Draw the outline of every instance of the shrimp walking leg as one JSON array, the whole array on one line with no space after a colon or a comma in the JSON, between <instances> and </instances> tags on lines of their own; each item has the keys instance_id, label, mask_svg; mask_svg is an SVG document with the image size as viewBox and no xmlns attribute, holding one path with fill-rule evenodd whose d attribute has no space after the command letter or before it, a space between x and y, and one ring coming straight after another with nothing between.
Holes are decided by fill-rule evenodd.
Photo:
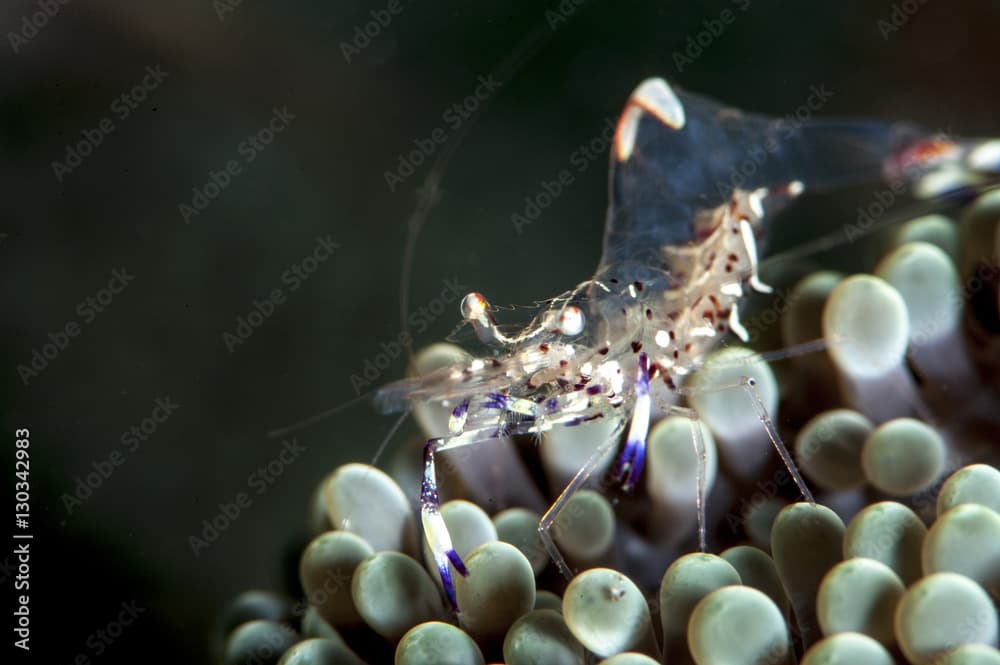
<instances>
[{"instance_id":1,"label":"shrimp walking leg","mask_svg":"<svg viewBox=\"0 0 1000 665\"><path fill-rule=\"evenodd\" d=\"M436 480L435 461L435 452L460 445L469 445L476 442L471 440L458 443L459 437L429 439L424 446L424 470L421 488L421 519L424 533L430 547L446 593L453 607L457 605L449 564L453 565L461 575L466 576L468 572L463 562L454 549L449 533L440 512L440 503Z\"/></svg>"},{"instance_id":2,"label":"shrimp walking leg","mask_svg":"<svg viewBox=\"0 0 1000 665\"><path fill-rule=\"evenodd\" d=\"M448 530L440 511L440 500L437 485L435 459L435 453L494 440L507 434L513 433L502 425L493 424L485 427L464 429L449 436L429 439L424 446L424 468L420 495L421 520L425 536L432 553L441 578L444 589L453 607L457 608L457 602L449 564L455 568L463 577L469 575L464 563L455 550Z\"/></svg>"},{"instance_id":3,"label":"shrimp walking leg","mask_svg":"<svg viewBox=\"0 0 1000 665\"><path fill-rule=\"evenodd\" d=\"M706 507L707 481L707 454L701 427L700 426L701 420L695 409L674 405L667 405L666 416L677 415L687 418L690 423L692 443L697 458L696 481L696 503L699 549L703 552L707 551L707 524Z\"/></svg>"},{"instance_id":4,"label":"shrimp walking leg","mask_svg":"<svg viewBox=\"0 0 1000 665\"><path fill-rule=\"evenodd\" d=\"M696 388L682 387L678 389L680 393L688 396L701 393L711 393L734 389L740 389L744 391L774 447L804 499L810 503L815 503L815 499L798 470L792 457L779 434L756 387L756 381L753 377L743 376L737 381L713 386L709 388Z\"/></svg>"},{"instance_id":5,"label":"shrimp walking leg","mask_svg":"<svg viewBox=\"0 0 1000 665\"><path fill-rule=\"evenodd\" d=\"M637 361L635 399L626 443L616 464L614 474L617 480L622 483L624 491L630 491L638 480L644 465L651 410L650 381L650 363L647 353L640 353ZM540 538L547 552L561 574L567 579L572 579L573 573L557 546L550 532L553 524L572 497L590 477L610 450L617 444L617 432L597 447L539 521L538 529ZM586 421L587 417L577 417L571 422L578 423ZM599 403L590 408L600 413Z\"/></svg>"},{"instance_id":6,"label":"shrimp walking leg","mask_svg":"<svg viewBox=\"0 0 1000 665\"><path fill-rule=\"evenodd\" d=\"M546 428L536 420L536 403L497 393L490 393L470 409L470 401L466 400L454 410L449 424L450 436L429 439L424 446L424 468L420 498L422 526L446 593L453 607L458 608L450 565L464 577L469 575L464 563L455 550L448 530L440 511L440 501L436 478L436 453L495 440L504 436L536 434ZM597 400L590 408L577 412L571 419L560 421L564 424L575 424L604 415L602 400ZM581 477L582 470L573 481L584 482L610 447L617 443L617 433L588 461L589 471ZM566 398L572 399L572 395L552 399L551 408L558 413ZM554 561L559 565L562 558L555 549ZM550 548L546 546L551 556L554 547Z\"/></svg>"},{"instance_id":7,"label":"shrimp walking leg","mask_svg":"<svg viewBox=\"0 0 1000 665\"><path fill-rule=\"evenodd\" d=\"M630 427L625 446L616 465L615 474L625 491L630 491L636 484L643 468L646 454L646 443L649 427L651 408L649 359L646 353L641 353L638 358L635 403Z\"/></svg>"},{"instance_id":8,"label":"shrimp walking leg","mask_svg":"<svg viewBox=\"0 0 1000 665\"><path fill-rule=\"evenodd\" d=\"M571 580L574 575L551 535L550 531L555 521L574 494L582 487L597 468L606 455L617 443L618 436L611 436L605 442L598 446L555 501L541 518L538 527L539 536L547 552L559 571L567 580Z\"/></svg>"},{"instance_id":9,"label":"shrimp walking leg","mask_svg":"<svg viewBox=\"0 0 1000 665\"><path fill-rule=\"evenodd\" d=\"M617 436L611 436L595 450L539 521L538 531L544 547L559 571L567 579L572 579L574 572L569 566L552 537L551 530L553 525L570 500L583 486L610 450L616 445ZM707 458L705 445L697 412L690 408L670 404L664 405L665 415L678 415L686 418L690 421L692 442L697 459L696 488L696 503L699 547L701 551L707 551L706 526ZM621 457L626 459L627 445ZM625 472L631 477L631 470L626 468Z\"/></svg>"}]
</instances>

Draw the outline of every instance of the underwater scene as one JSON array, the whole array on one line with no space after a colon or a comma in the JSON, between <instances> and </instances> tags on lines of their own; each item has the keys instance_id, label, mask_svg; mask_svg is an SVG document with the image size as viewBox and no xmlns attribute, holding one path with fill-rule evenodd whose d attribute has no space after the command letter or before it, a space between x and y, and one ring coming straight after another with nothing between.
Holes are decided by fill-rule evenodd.
<instances>
[{"instance_id":1,"label":"underwater scene","mask_svg":"<svg viewBox=\"0 0 1000 665\"><path fill-rule=\"evenodd\" d=\"M9 369L3 395L11 515L0 567L12 661L80 665L145 662L244 665L1000 665L1000 88L996 87L998 3L981 0L954 6L923 0L800 6L739 0L705 2L438 4L393 0L285 3L215 0L139 4L35 0L6 6L1 125L7 206L0 232Z\"/></svg>"}]
</instances>

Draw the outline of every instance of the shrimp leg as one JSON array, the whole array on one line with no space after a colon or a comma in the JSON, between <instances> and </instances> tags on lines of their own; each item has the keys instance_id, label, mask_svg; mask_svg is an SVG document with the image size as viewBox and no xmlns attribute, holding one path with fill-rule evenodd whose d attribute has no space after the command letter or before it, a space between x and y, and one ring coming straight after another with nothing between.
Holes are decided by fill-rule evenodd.
<instances>
[{"instance_id":1,"label":"shrimp leg","mask_svg":"<svg viewBox=\"0 0 1000 665\"><path fill-rule=\"evenodd\" d=\"M547 552L561 574L567 579L572 579L574 574L556 544L550 532L553 525L570 500L582 487L600 464L606 455L616 444L617 436L610 436L607 441L596 448L592 454L542 517L539 522L538 529L540 538ZM697 413L692 409L671 404L664 405L667 415L679 415L689 419L691 425L692 441L698 462L696 478L697 487L696 502L699 545L701 551L707 551L706 528L707 455ZM631 477L634 472L638 478L638 471L634 468L624 470ZM626 454L624 449L618 464L620 469Z\"/></svg>"},{"instance_id":2,"label":"shrimp leg","mask_svg":"<svg viewBox=\"0 0 1000 665\"><path fill-rule=\"evenodd\" d=\"M537 422L537 404L531 401L497 393L490 393L470 411L470 400L465 400L453 411L449 424L450 436L429 439L424 445L424 470L421 487L421 522L448 598L454 608L458 607L450 565L464 577L469 574L463 561L454 548L448 529L440 512L440 499L437 486L435 455L441 452L494 440L504 436L538 433L552 425ZM552 422L569 426L606 415L605 405L601 399L565 419ZM617 436L610 436L573 481L584 482L610 447L617 444ZM559 413L564 400L572 400L578 393L571 393L560 398L553 398L546 405L551 411ZM558 567L565 568L564 559L549 538L546 547Z\"/></svg>"},{"instance_id":3,"label":"shrimp leg","mask_svg":"<svg viewBox=\"0 0 1000 665\"><path fill-rule=\"evenodd\" d=\"M623 483L623 489L628 492L636 484L644 465L647 437L651 411L649 358L646 353L640 353L638 359L636 386L636 396L626 443L616 463L614 474L617 480ZM569 501L589 478L608 452L617 442L617 436L612 436L595 450L539 521L538 531L544 547L559 571L567 579L572 579L573 573L555 543L550 531L554 523Z\"/></svg>"},{"instance_id":4,"label":"shrimp leg","mask_svg":"<svg viewBox=\"0 0 1000 665\"><path fill-rule=\"evenodd\" d=\"M446 593L453 607L457 607L455 592L449 564L453 566L463 577L469 574L461 558L454 549L447 527L440 513L440 503L436 479L435 453L441 451L482 442L500 436L495 430L491 433L487 429L477 431L473 430L453 437L428 439L424 447L424 470L420 494L421 520L425 536L430 547Z\"/></svg>"},{"instance_id":5,"label":"shrimp leg","mask_svg":"<svg viewBox=\"0 0 1000 665\"><path fill-rule=\"evenodd\" d=\"M466 566L454 548L449 532L440 511L440 501L436 478L435 453L494 440L511 433L506 425L505 416L509 408L499 395L490 394L482 405L482 409L470 414L470 401L466 399L454 409L449 420L449 436L428 439L424 447L424 467L420 498L422 526L439 572L444 589L453 608L457 608L457 601L449 563L464 577L469 574ZM470 415L476 420L482 412L500 411L499 415L489 415L487 424L476 427L469 426Z\"/></svg>"},{"instance_id":6,"label":"shrimp leg","mask_svg":"<svg viewBox=\"0 0 1000 665\"><path fill-rule=\"evenodd\" d=\"M598 446L555 501L540 519L538 526L539 536L547 553L559 571L567 580L571 580L574 575L551 535L550 531L554 523L571 498L583 486L600 464L606 455L617 443L618 435L612 435L605 442Z\"/></svg>"},{"instance_id":7,"label":"shrimp leg","mask_svg":"<svg viewBox=\"0 0 1000 665\"><path fill-rule=\"evenodd\" d=\"M748 376L744 376L734 382L711 386L710 388L697 388L681 387L677 390L683 395L713 393L731 389L741 389L745 392L753 407L772 444L788 471L804 499L810 503L815 503L815 499L801 475L792 457L779 434L756 387L756 380Z\"/></svg>"},{"instance_id":8,"label":"shrimp leg","mask_svg":"<svg viewBox=\"0 0 1000 665\"><path fill-rule=\"evenodd\" d=\"M643 468L646 454L646 442L648 433L651 409L649 360L646 353L639 353L636 386L636 395L630 427L625 446L616 464L615 475L622 484L624 491L630 491L637 482Z\"/></svg>"},{"instance_id":9,"label":"shrimp leg","mask_svg":"<svg viewBox=\"0 0 1000 665\"><path fill-rule=\"evenodd\" d=\"M707 486L707 455L702 431L699 425L701 421L696 411L691 408L668 404L666 410L667 415L677 415L685 417L689 420L691 430L692 444L697 458L696 481L696 504L699 547L701 552L707 552L707 518L706 514Z\"/></svg>"}]
</instances>

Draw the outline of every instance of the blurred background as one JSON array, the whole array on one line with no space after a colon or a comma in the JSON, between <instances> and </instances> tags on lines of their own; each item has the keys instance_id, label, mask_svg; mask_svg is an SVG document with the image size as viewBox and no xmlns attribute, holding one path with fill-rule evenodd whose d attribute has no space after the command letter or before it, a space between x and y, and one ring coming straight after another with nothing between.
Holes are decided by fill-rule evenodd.
<instances>
[{"instance_id":1,"label":"blurred background","mask_svg":"<svg viewBox=\"0 0 1000 665\"><path fill-rule=\"evenodd\" d=\"M607 143L600 138L637 82L653 74L745 109L785 116L807 101L813 86L833 91L821 114L907 118L935 130L967 135L1000 134L997 34L1000 6L995 0L822 3L735 1L618 3L591 1L476 3L409 1L269 2L262 0L185 0L145 2L7 0L0 9L5 44L0 47L0 192L0 270L3 274L2 412L5 468L12 468L15 428L31 428L32 657L47 663L71 663L81 654L95 662L209 662L213 624L228 598L247 588L287 589L304 536L310 493L325 474L347 460L369 461L395 420L375 413L364 393L405 373L405 353L392 351L401 331L400 284L409 290L410 331L418 347L445 338L459 320L457 297L474 288L498 304L526 304L558 293L587 277L597 264L606 198ZM564 168L574 180L527 225L512 222ZM339 405L335 416L296 433L291 447L266 432ZM6 600L15 596L12 546L0 552L0 583ZM413 213L432 190L438 201L425 218ZM115 630L124 603L138 615L129 626ZM798 217L798 238L812 234L809 216ZM424 182L441 166L436 190Z\"/></svg>"}]
</instances>

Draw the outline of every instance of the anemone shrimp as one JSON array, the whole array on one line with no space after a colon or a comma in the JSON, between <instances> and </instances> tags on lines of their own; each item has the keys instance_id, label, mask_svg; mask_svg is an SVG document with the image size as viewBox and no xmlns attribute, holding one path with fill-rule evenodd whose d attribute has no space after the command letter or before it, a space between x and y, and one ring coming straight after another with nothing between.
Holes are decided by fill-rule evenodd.
<instances>
[{"instance_id":1,"label":"anemone shrimp","mask_svg":"<svg viewBox=\"0 0 1000 665\"><path fill-rule=\"evenodd\" d=\"M508 334L495 322L489 302L479 293L469 293L462 302L461 313L487 351L480 356L381 388L375 400L383 412L401 411L415 404L435 404L450 410L447 434L426 441L420 502L423 531L450 602L457 607L451 566L462 576L469 574L441 517L435 462L438 453L514 435L532 435L600 420L610 423L611 434L573 478L539 521L539 537L561 574L573 576L549 531L560 512L625 433L612 474L624 491L634 488L643 471L653 408L690 418L692 443L699 461L697 496L698 541L705 550L705 449L695 410L673 404L655 404L653 387L658 381L671 391L691 395L683 380L728 333L747 340L739 309L748 291L769 292L770 288L760 280L758 254L775 213L802 193L880 179L904 185L919 196L941 198L967 195L967 173L980 189L1000 168L1000 152L995 141L958 141L934 136L908 124L861 120L781 119L741 112L700 96L676 90L659 78L640 83L629 99L617 125L610 157L610 195L601 260L593 276L553 300L519 332ZM712 390L742 390L805 501L814 499L781 439L751 376ZM751 154L761 156L750 174L737 170Z\"/></svg>"}]
</instances>

